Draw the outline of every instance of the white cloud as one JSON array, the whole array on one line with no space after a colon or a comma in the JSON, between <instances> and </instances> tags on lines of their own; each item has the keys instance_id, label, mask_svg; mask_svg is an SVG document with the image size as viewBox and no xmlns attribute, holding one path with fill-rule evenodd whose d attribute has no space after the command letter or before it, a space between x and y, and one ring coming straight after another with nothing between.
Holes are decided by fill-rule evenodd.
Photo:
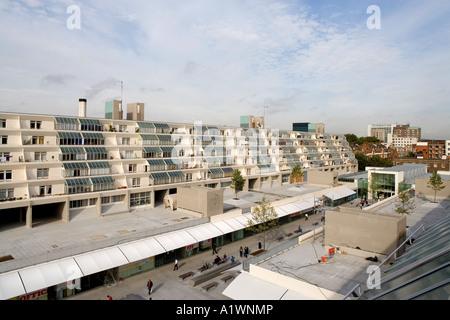
<instances>
[{"instance_id":1,"label":"white cloud","mask_svg":"<svg viewBox=\"0 0 450 320\"><path fill-rule=\"evenodd\" d=\"M449 94L446 85L449 79L448 5L439 1L409 2L404 7L379 0L382 14L382 30L367 30L365 22L368 16L362 3L345 8L342 1L322 9L315 1L292 2L288 1L213 1L209 0L153 1L76 2L81 11L81 30L66 29L67 8L73 1L48 1L44 3L30 0L30 2L1 2L0 40L4 45L0 57L4 66L0 72L1 109L7 111L20 102L24 112L32 112L26 106L41 104L46 113L59 112L63 109L77 111L77 98L89 96L88 115L103 117L105 100L120 97L120 81L124 81L124 99L126 103L140 101L146 103L146 119L173 121L202 121L210 123L238 125L240 114L263 114L263 105L271 104L266 113L268 126L288 129L297 121L325 122L327 131L343 133L354 128L356 134L365 136L367 124L381 120L403 123L407 116L411 124L439 132L441 137L448 133L448 116L442 106L448 104ZM423 123L422 114L431 108L441 110L432 123ZM52 94L59 98L51 99Z\"/></svg>"}]
</instances>

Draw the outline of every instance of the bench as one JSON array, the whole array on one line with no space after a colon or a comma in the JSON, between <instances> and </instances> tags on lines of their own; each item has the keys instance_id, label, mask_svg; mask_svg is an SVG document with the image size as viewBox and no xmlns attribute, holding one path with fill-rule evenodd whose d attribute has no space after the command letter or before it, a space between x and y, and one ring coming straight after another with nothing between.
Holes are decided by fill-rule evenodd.
<instances>
[{"instance_id":1,"label":"bench","mask_svg":"<svg viewBox=\"0 0 450 320\"><path fill-rule=\"evenodd\" d=\"M235 277L232 275L228 275L220 279L224 282L225 283L229 280L233 279Z\"/></svg>"},{"instance_id":2,"label":"bench","mask_svg":"<svg viewBox=\"0 0 450 320\"><path fill-rule=\"evenodd\" d=\"M211 280L216 277L220 276L223 272L227 270L237 266L241 264L242 263L237 260L233 261L235 262L228 262L221 265L213 268L193 278L189 281L189 285L193 287L194 287L207 281Z\"/></svg>"},{"instance_id":3,"label":"bench","mask_svg":"<svg viewBox=\"0 0 450 320\"><path fill-rule=\"evenodd\" d=\"M217 286L219 284L216 282L212 282L202 287L203 290L207 291L212 288Z\"/></svg>"},{"instance_id":4,"label":"bench","mask_svg":"<svg viewBox=\"0 0 450 320\"><path fill-rule=\"evenodd\" d=\"M203 266L197 269L197 270L201 272L206 271L204 270L208 270L208 268Z\"/></svg>"},{"instance_id":5,"label":"bench","mask_svg":"<svg viewBox=\"0 0 450 320\"><path fill-rule=\"evenodd\" d=\"M183 280L186 278L191 276L194 275L194 272L190 271L190 272L185 273L181 275L179 275L179 278Z\"/></svg>"},{"instance_id":6,"label":"bench","mask_svg":"<svg viewBox=\"0 0 450 320\"><path fill-rule=\"evenodd\" d=\"M218 266L223 263L227 262L229 258L225 258L227 259L221 259L221 260L217 262L217 266Z\"/></svg>"}]
</instances>

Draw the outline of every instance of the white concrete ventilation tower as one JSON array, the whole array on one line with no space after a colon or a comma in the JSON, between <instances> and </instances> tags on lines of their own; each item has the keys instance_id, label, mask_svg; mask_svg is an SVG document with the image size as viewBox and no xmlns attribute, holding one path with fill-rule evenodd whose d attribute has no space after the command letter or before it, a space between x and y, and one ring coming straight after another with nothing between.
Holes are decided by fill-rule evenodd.
<instances>
[{"instance_id":1,"label":"white concrete ventilation tower","mask_svg":"<svg viewBox=\"0 0 450 320\"><path fill-rule=\"evenodd\" d=\"M85 118L86 117L87 105L87 100L82 98L80 98L79 101L79 117Z\"/></svg>"}]
</instances>

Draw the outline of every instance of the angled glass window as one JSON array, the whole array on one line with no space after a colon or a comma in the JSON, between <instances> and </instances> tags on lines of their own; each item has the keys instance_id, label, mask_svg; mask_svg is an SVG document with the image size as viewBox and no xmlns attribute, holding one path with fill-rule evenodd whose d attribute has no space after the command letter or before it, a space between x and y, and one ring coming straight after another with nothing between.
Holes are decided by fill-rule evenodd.
<instances>
[{"instance_id":1,"label":"angled glass window","mask_svg":"<svg viewBox=\"0 0 450 320\"><path fill-rule=\"evenodd\" d=\"M59 155L61 161L65 161L84 160L86 158L84 149L81 147L60 147L61 154Z\"/></svg>"},{"instance_id":2,"label":"angled glass window","mask_svg":"<svg viewBox=\"0 0 450 320\"><path fill-rule=\"evenodd\" d=\"M77 118L56 117L55 117L55 126L56 130L78 130L79 128L79 122Z\"/></svg>"},{"instance_id":3,"label":"angled glass window","mask_svg":"<svg viewBox=\"0 0 450 320\"><path fill-rule=\"evenodd\" d=\"M81 131L103 131L102 128L102 126L99 120L97 119L93 119L79 118L80 126Z\"/></svg>"},{"instance_id":4,"label":"angled glass window","mask_svg":"<svg viewBox=\"0 0 450 320\"><path fill-rule=\"evenodd\" d=\"M86 160L106 160L108 155L105 147L85 147L86 155Z\"/></svg>"}]
</instances>

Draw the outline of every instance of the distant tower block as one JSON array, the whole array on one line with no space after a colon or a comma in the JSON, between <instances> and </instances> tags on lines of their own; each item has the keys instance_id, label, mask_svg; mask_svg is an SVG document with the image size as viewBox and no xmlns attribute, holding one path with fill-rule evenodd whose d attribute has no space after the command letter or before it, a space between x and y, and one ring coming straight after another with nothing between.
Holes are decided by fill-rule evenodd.
<instances>
[{"instance_id":1,"label":"distant tower block","mask_svg":"<svg viewBox=\"0 0 450 320\"><path fill-rule=\"evenodd\" d=\"M107 119L122 120L123 118L122 101L118 100L111 100L113 101L109 101L105 102L105 118Z\"/></svg>"},{"instance_id":2,"label":"distant tower block","mask_svg":"<svg viewBox=\"0 0 450 320\"><path fill-rule=\"evenodd\" d=\"M87 100L82 98L80 98L79 101L79 117L85 118L86 117L87 105Z\"/></svg>"},{"instance_id":3,"label":"distant tower block","mask_svg":"<svg viewBox=\"0 0 450 320\"><path fill-rule=\"evenodd\" d=\"M130 103L132 104L127 104L127 120L142 121L144 121L144 103Z\"/></svg>"},{"instance_id":4,"label":"distant tower block","mask_svg":"<svg viewBox=\"0 0 450 320\"><path fill-rule=\"evenodd\" d=\"M254 117L253 115L250 115L246 116L241 116L240 119L240 127L243 128L262 129L264 129L264 117Z\"/></svg>"}]
</instances>

